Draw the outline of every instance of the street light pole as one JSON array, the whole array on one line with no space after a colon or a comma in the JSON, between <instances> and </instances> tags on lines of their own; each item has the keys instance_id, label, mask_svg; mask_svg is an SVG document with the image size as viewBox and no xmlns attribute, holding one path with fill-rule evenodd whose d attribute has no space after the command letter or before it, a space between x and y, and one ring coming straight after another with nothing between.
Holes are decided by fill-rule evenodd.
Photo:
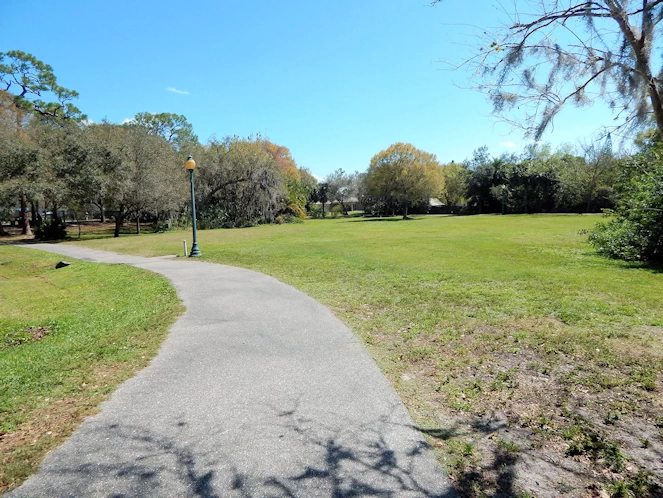
<instances>
[{"instance_id":1,"label":"street light pole","mask_svg":"<svg viewBox=\"0 0 663 498\"><path fill-rule=\"evenodd\" d=\"M196 257L201 256L201 252L198 247L197 241L196 218L195 202L194 183L194 171L196 164L191 155L189 155L185 164L186 169L189 171L190 177L191 200L192 212L193 241L189 257Z\"/></svg>"}]
</instances>

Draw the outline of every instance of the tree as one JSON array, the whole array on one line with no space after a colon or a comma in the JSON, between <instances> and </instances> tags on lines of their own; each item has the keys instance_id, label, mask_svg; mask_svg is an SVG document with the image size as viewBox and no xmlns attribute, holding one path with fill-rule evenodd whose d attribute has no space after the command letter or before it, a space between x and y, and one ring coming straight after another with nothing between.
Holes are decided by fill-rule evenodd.
<instances>
[{"instance_id":1,"label":"tree","mask_svg":"<svg viewBox=\"0 0 663 498\"><path fill-rule=\"evenodd\" d=\"M452 162L446 165L442 165L442 169L441 173L443 182L442 191L440 195L444 202L448 206L456 206L462 203L466 196L467 192L467 186L468 170L461 164L456 163Z\"/></svg>"},{"instance_id":2,"label":"tree","mask_svg":"<svg viewBox=\"0 0 663 498\"><path fill-rule=\"evenodd\" d=\"M311 195L317 184L316 180L306 168L298 169L299 176L298 180L294 178L286 176L287 196L287 214L295 216L299 218L306 218L306 213L309 207Z\"/></svg>"},{"instance_id":3,"label":"tree","mask_svg":"<svg viewBox=\"0 0 663 498\"><path fill-rule=\"evenodd\" d=\"M579 106L587 105L597 98L605 100L624 124L640 125L654 119L659 135L663 136L663 86L659 56L654 55L658 45L658 24L663 18L663 2L659 0L542 0L526 3L526 10L514 2L514 11L508 24L495 33L485 32L486 36L474 57L461 64L480 79L478 89L487 93L496 113L513 123L521 123L527 133L538 139L551 124L555 116L568 104ZM511 109L525 115L516 121L507 117Z\"/></svg>"},{"instance_id":4,"label":"tree","mask_svg":"<svg viewBox=\"0 0 663 498\"><path fill-rule=\"evenodd\" d=\"M20 224L23 234L32 235L30 220L27 214L30 199L35 197L40 190L40 168L42 164L40 150L23 129L20 123L22 111L14 105L13 100L4 100L3 111L0 115L0 176L2 180L0 184L0 195L11 207L11 216L14 216L13 208L17 198L20 206ZM9 199L15 199L11 203Z\"/></svg>"},{"instance_id":5,"label":"tree","mask_svg":"<svg viewBox=\"0 0 663 498\"><path fill-rule=\"evenodd\" d=\"M126 219L139 219L143 213L155 217L161 212L175 211L181 208L186 196L186 184L185 173L179 156L164 138L151 134L142 127L128 127L106 123L89 126L85 133L92 144L91 156L99 170L87 172L89 178L103 189L103 204L115 215L115 237L119 236L121 227Z\"/></svg>"},{"instance_id":6,"label":"tree","mask_svg":"<svg viewBox=\"0 0 663 498\"><path fill-rule=\"evenodd\" d=\"M16 126L15 131L20 140L28 140L22 130L32 117L54 124L61 125L69 121L79 121L85 118L78 108L73 105L71 101L79 96L77 92L64 88L58 84L52 68L35 57L22 51L15 50L6 52L0 52L0 72L1 98L4 112L13 106L11 112L14 117ZM24 234L31 234L31 227L26 213L30 193L27 188L19 188L17 192L21 208L22 230ZM35 165L24 165L28 169L35 171ZM45 100L45 96L52 96L56 100ZM25 185L35 178L25 178ZM27 159L24 154L21 159Z\"/></svg>"},{"instance_id":7,"label":"tree","mask_svg":"<svg viewBox=\"0 0 663 498\"><path fill-rule=\"evenodd\" d=\"M299 183L302 194L305 196L304 203L305 211L309 211L310 204L312 201L311 197L318 184L317 180L315 178L308 168L300 168L300 176L301 178Z\"/></svg>"},{"instance_id":8,"label":"tree","mask_svg":"<svg viewBox=\"0 0 663 498\"><path fill-rule=\"evenodd\" d=\"M81 120L86 117L70 102L78 97L78 93L58 85L51 66L22 51L15 50L7 52L0 52L0 84L4 86L3 90L11 95L17 106L34 113L48 121ZM42 100L45 93L55 97L55 101Z\"/></svg>"},{"instance_id":9,"label":"tree","mask_svg":"<svg viewBox=\"0 0 663 498\"><path fill-rule=\"evenodd\" d=\"M320 182L311 192L310 198L312 202L320 202L321 204L322 218L325 219L325 205L329 200L328 194L329 192L329 184L325 182Z\"/></svg>"},{"instance_id":10,"label":"tree","mask_svg":"<svg viewBox=\"0 0 663 498\"><path fill-rule=\"evenodd\" d=\"M358 173L353 174L347 173L342 169L340 168L326 176L325 182L328 186L328 196L329 200L338 202L342 207L344 212L347 213L347 209L344 203L349 197L357 196L357 179Z\"/></svg>"},{"instance_id":11,"label":"tree","mask_svg":"<svg viewBox=\"0 0 663 498\"><path fill-rule=\"evenodd\" d=\"M435 155L418 149L411 144L397 143L375 155L371 160L365 180L368 193L373 199L386 205L397 205L402 209L403 219L407 219L408 208L417 203L423 201L428 202L435 192L437 179L436 175L439 165Z\"/></svg>"},{"instance_id":12,"label":"tree","mask_svg":"<svg viewBox=\"0 0 663 498\"><path fill-rule=\"evenodd\" d=\"M467 191L468 207L480 213L498 212L500 210L502 185L508 184L516 159L506 154L496 158L491 157L485 145L473 151L472 159L467 161L468 166L467 179Z\"/></svg>"},{"instance_id":13,"label":"tree","mask_svg":"<svg viewBox=\"0 0 663 498\"><path fill-rule=\"evenodd\" d=\"M274 158L264 147L263 139L259 137L239 138L241 137L226 137L223 141L211 141L199 157L199 171L196 177L197 184L196 191L199 196L201 227L209 228L250 226L259 222L272 222L277 214L285 208L287 196L286 181L280 166Z\"/></svg>"},{"instance_id":14,"label":"tree","mask_svg":"<svg viewBox=\"0 0 663 498\"><path fill-rule=\"evenodd\" d=\"M275 144L266 139L262 139L257 137L260 142L262 147L277 163L283 175L287 178L299 181L301 178L300 172L292 156L290 151L287 147Z\"/></svg>"},{"instance_id":15,"label":"tree","mask_svg":"<svg viewBox=\"0 0 663 498\"><path fill-rule=\"evenodd\" d=\"M176 150L180 150L184 147L198 142L198 137L194 134L192 125L187 120L185 116L171 113L154 113L142 112L135 115L134 119L125 125L130 126L137 126L145 128L149 133L163 138L171 144Z\"/></svg>"},{"instance_id":16,"label":"tree","mask_svg":"<svg viewBox=\"0 0 663 498\"><path fill-rule=\"evenodd\" d=\"M287 147L275 144L268 140L258 138L262 144L262 148L269 154L278 166L285 179L285 183L287 191L287 205L285 209L285 214L301 218L306 218L306 208L310 198L311 191L317 183L310 173L297 167L297 165L290 151Z\"/></svg>"},{"instance_id":17,"label":"tree","mask_svg":"<svg viewBox=\"0 0 663 498\"><path fill-rule=\"evenodd\" d=\"M585 212L589 213L592 207L592 203L601 189L606 190L606 183L612 183L612 174L616 168L617 161L613 154L611 135L608 133L603 143L596 143L586 144L582 146L584 154L584 168L578 168L577 171L580 182L580 187L583 192L583 199L585 206Z\"/></svg>"}]
</instances>

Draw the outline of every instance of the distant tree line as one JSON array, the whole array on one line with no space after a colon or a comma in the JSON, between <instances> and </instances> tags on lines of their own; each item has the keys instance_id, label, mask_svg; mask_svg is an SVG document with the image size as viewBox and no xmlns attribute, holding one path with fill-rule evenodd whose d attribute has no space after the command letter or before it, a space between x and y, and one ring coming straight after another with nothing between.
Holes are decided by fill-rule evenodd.
<instances>
[{"instance_id":1,"label":"distant tree line","mask_svg":"<svg viewBox=\"0 0 663 498\"><path fill-rule=\"evenodd\" d=\"M184 116L168 113L139 113L126 124L92 123L72 103L78 93L59 86L51 67L29 54L18 51L0 53L0 221L13 220L18 216L23 234L31 234L34 227L39 238L61 238L66 233L61 214L65 209L79 219L87 212L98 213L102 221L114 219L116 237L125 221L135 221L138 232L142 221L152 221L157 227L189 222L188 186L184 164L187 154L193 154L199 166L195 175L198 211L202 227L240 227L265 222L281 222L305 217L307 204L316 181L308 171L297 166L288 149L259 136L245 138L230 137L201 144Z\"/></svg>"},{"instance_id":2,"label":"distant tree line","mask_svg":"<svg viewBox=\"0 0 663 498\"><path fill-rule=\"evenodd\" d=\"M365 173L346 174L341 168L330 175L313 191L313 201L337 203L345 208L349 198L358 200L368 214L402 214L405 218L410 212L426 213L430 211L432 198L440 201L437 212L473 214L506 213L600 212L614 206L619 159L613 154L609 135L595 144L583 146L580 155L572 146L565 146L554 152L548 145L532 145L522 154L505 154L492 158L485 146L475 150L471 158L459 163L440 164L435 155L416 148L412 144L396 143L375 155Z\"/></svg>"}]
</instances>

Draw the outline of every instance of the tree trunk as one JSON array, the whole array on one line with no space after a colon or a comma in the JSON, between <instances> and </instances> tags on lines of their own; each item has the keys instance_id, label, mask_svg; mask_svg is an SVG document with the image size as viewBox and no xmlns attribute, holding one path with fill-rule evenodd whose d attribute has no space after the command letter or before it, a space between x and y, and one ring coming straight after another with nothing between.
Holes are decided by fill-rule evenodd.
<instances>
[{"instance_id":1,"label":"tree trunk","mask_svg":"<svg viewBox=\"0 0 663 498\"><path fill-rule=\"evenodd\" d=\"M123 222L124 216L124 214L122 210L123 208L124 207L120 206L120 210L118 210L116 215L115 224L114 237L119 237L120 233L120 230Z\"/></svg>"},{"instance_id":2,"label":"tree trunk","mask_svg":"<svg viewBox=\"0 0 663 498\"><path fill-rule=\"evenodd\" d=\"M38 221L37 218L38 204L34 202L31 201L30 206L31 204L31 219L32 225L36 226Z\"/></svg>"},{"instance_id":3,"label":"tree trunk","mask_svg":"<svg viewBox=\"0 0 663 498\"><path fill-rule=\"evenodd\" d=\"M104 204L102 198L101 200L100 198L98 207L100 208L100 221L101 223L105 223L106 219L105 217Z\"/></svg>"},{"instance_id":4,"label":"tree trunk","mask_svg":"<svg viewBox=\"0 0 663 498\"><path fill-rule=\"evenodd\" d=\"M406 203L404 203L403 210L403 220L406 220L408 217L408 204Z\"/></svg>"},{"instance_id":5,"label":"tree trunk","mask_svg":"<svg viewBox=\"0 0 663 498\"><path fill-rule=\"evenodd\" d=\"M140 230L140 214L137 214L136 221L136 231L137 235L140 235L141 231Z\"/></svg>"},{"instance_id":6,"label":"tree trunk","mask_svg":"<svg viewBox=\"0 0 663 498\"><path fill-rule=\"evenodd\" d=\"M586 206L585 212L586 214L590 212L591 202L593 190L593 184L592 184L589 189L587 197Z\"/></svg>"},{"instance_id":7,"label":"tree trunk","mask_svg":"<svg viewBox=\"0 0 663 498\"><path fill-rule=\"evenodd\" d=\"M75 220L78 226L78 239L82 238L81 237L81 221L79 218L79 213L76 211L74 211Z\"/></svg>"},{"instance_id":8,"label":"tree trunk","mask_svg":"<svg viewBox=\"0 0 663 498\"><path fill-rule=\"evenodd\" d=\"M30 225L30 221L26 214L27 208L27 200L25 194L21 193L20 195L21 225L23 235L33 235Z\"/></svg>"},{"instance_id":9,"label":"tree trunk","mask_svg":"<svg viewBox=\"0 0 663 498\"><path fill-rule=\"evenodd\" d=\"M661 97L655 81L650 81L649 86L650 100L652 104L653 111L656 119L659 135L663 140L663 105Z\"/></svg>"}]
</instances>

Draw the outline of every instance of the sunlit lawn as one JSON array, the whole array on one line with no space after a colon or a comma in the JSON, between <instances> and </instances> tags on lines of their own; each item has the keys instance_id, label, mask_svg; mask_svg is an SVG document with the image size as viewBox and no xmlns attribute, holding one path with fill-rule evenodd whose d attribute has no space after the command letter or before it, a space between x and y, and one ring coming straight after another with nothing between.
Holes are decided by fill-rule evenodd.
<instances>
[{"instance_id":1,"label":"sunlit lawn","mask_svg":"<svg viewBox=\"0 0 663 498\"><path fill-rule=\"evenodd\" d=\"M560 458L571 459L580 475L590 465L602 465L613 473L597 480L628 479L639 470L650 471L642 456L629 453L631 440L646 439L650 451L662 451L659 424L663 354L663 273L597 257L582 233L601 219L597 216L526 216L420 217L410 221L365 219L312 220L299 224L199 232L199 244L205 260L262 271L298 288L327 305L361 337L405 401L418 424L441 436L432 443L439 448L458 485L470 496L473 488L497 486L488 474L489 454L504 448L474 428L477 418L504 416L510 425L529 431L539 448L556 447ZM89 247L148 256L181 253L183 238L191 239L188 231L79 242ZM625 457L615 464L607 463L601 450L582 444L595 436L608 445L616 444ZM624 436L629 420L648 427ZM567 450L575 446L587 462L583 463ZM627 455L634 459L629 472L623 464ZM483 478L471 473L476 468L485 470ZM455 429L441 434L437 429L451 426Z\"/></svg>"}]
</instances>

